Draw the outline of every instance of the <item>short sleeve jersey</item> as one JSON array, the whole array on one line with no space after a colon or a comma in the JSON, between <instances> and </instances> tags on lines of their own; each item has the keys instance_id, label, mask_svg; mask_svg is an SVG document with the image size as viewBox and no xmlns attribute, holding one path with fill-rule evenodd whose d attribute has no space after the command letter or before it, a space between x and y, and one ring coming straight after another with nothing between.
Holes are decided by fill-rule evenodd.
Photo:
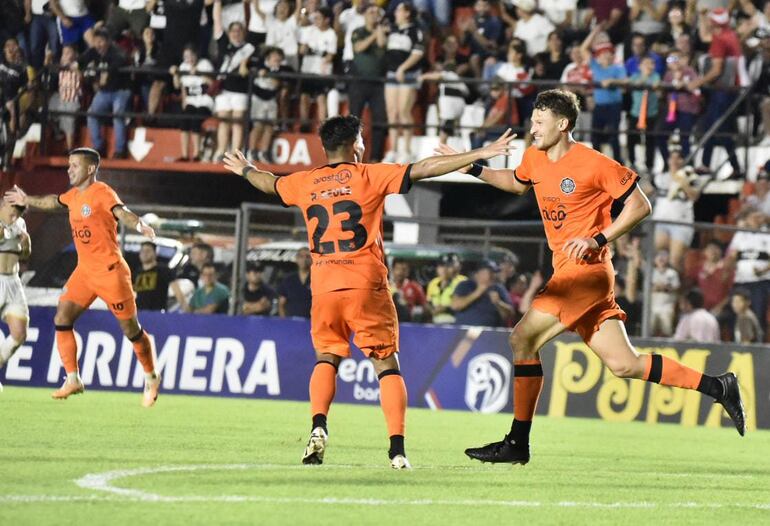
<instances>
[{"instance_id":1,"label":"short sleeve jersey","mask_svg":"<svg viewBox=\"0 0 770 526\"><path fill-rule=\"evenodd\" d=\"M124 205L113 189L105 183L97 181L82 191L75 187L57 197L60 203L68 208L71 232L78 256L78 266L97 271L105 271L112 265L122 259L118 239L118 223L113 213L113 207Z\"/></svg>"},{"instance_id":2,"label":"short sleeve jersey","mask_svg":"<svg viewBox=\"0 0 770 526\"><path fill-rule=\"evenodd\" d=\"M556 162L552 162L545 153L532 146L525 151L522 162L513 174L520 183L532 185L543 220L549 247L553 252L553 266L557 271L567 260L561 250L563 245L569 240L575 238L592 237L611 224L610 210L613 200L626 198L635 188L638 177L636 173L608 157L580 143L575 143L567 153ZM610 258L605 247L598 256L603 261Z\"/></svg>"},{"instance_id":3,"label":"short sleeve jersey","mask_svg":"<svg viewBox=\"0 0 770 526\"><path fill-rule=\"evenodd\" d=\"M305 219L313 264L311 268L311 287L313 295L341 289L379 289L388 287L387 273L383 243L382 219L386 194L407 193L410 186L411 165L395 164L365 164L344 162L292 174L277 179L275 189L285 206L299 206Z\"/></svg>"}]
</instances>

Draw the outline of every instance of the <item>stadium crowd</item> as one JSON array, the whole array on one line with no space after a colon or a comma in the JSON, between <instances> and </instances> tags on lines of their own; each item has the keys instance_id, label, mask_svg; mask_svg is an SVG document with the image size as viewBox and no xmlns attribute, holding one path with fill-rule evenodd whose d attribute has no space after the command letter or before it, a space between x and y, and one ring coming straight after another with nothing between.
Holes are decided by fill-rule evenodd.
<instances>
[{"instance_id":1,"label":"stadium crowd","mask_svg":"<svg viewBox=\"0 0 770 526\"><path fill-rule=\"evenodd\" d=\"M218 160L226 149L247 146L251 159L270 161L272 135L279 129L309 130L328 115L346 111L358 114L367 106L371 114L371 160L406 161L413 159L411 136L424 130L429 104L436 103L441 138L457 133L457 125L470 104L478 107L484 117L472 124L476 143L510 125L525 130L536 92L551 86L529 82L567 83L580 94L584 109L579 126L597 149L607 144L614 158L651 173L657 150L667 166L670 135L677 137L687 158L693 132L710 128L738 96L736 88L754 86L751 114L763 116L750 121L752 140L770 145L770 2L761 0L495 0L458 1L286 0L8 0L2 3L0 30L5 52L0 67L4 108L11 124L22 128L39 116L45 92L53 112L88 110L87 124L93 146L105 149L100 117L130 111L145 114L133 122L182 128L182 159ZM727 151L734 178L746 173L734 153L737 115L735 111L719 126L719 133L704 146L700 169L709 170L714 146ZM126 118L114 116L115 157L126 157ZM77 117L59 114L58 125L68 146L74 145ZM213 114L216 131L204 146L201 124ZM620 147L618 129L628 132L625 150ZM160 117L178 114L177 120Z\"/></svg>"}]
</instances>

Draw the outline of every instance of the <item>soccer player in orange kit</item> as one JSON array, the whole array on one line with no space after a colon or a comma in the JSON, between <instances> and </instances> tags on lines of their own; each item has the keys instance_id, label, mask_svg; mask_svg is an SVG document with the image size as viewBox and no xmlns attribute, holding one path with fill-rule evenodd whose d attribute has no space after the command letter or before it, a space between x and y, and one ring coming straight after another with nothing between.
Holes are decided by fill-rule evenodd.
<instances>
[{"instance_id":1,"label":"soccer player in orange kit","mask_svg":"<svg viewBox=\"0 0 770 526\"><path fill-rule=\"evenodd\" d=\"M395 308L389 290L383 243L382 218L386 194L407 193L413 181L449 173L478 159L487 159L510 152L510 130L488 146L467 153L433 157L411 164L365 164L361 162L364 152L360 121L356 116L332 117L321 125L320 136L329 164L323 167L279 177L250 165L241 152L225 154L225 167L246 179L263 193L276 194L286 206L299 206L305 218L312 259L311 276L312 301L311 314L311 335L317 359L309 385L312 421L311 435L302 459L304 464L322 464L328 438L327 415L335 394L337 367L343 358L350 356L349 338L355 332L353 341L372 361L380 383L380 397L390 439L389 458L394 469L410 469L404 446L405 418L407 395L398 360L398 324Z\"/></svg>"},{"instance_id":2,"label":"soccer player in orange kit","mask_svg":"<svg viewBox=\"0 0 770 526\"><path fill-rule=\"evenodd\" d=\"M55 399L64 399L84 391L84 386L78 373L77 346L72 325L97 297L102 298L118 321L123 332L132 343L135 353L145 372L145 386L142 404L147 408L155 404L160 386L160 377L155 370L154 352L149 337L139 324L130 270L121 253L118 241L118 221L150 239L155 237L154 230L126 208L112 188L96 179L100 161L98 152L90 148L78 148L70 151L68 173L71 189L60 195L29 196L16 185L4 197L11 204L49 210L55 210L64 207L68 209L72 235L78 255L78 264L68 280L60 297L54 319L57 345L67 376L62 386L51 395Z\"/></svg>"},{"instance_id":3,"label":"soccer player in orange kit","mask_svg":"<svg viewBox=\"0 0 770 526\"><path fill-rule=\"evenodd\" d=\"M497 188L519 194L534 190L544 223L547 240L553 253L554 275L534 300L529 310L514 328L510 337L514 357L513 420L511 430L501 441L465 450L466 455L483 462L525 464L530 460L529 439L532 420L543 384L543 375L539 351L548 341L567 330L576 332L617 377L641 379L665 385L698 390L722 404L741 435L745 434L745 416L737 379L732 372L712 378L665 356L638 354L629 341L623 323L626 316L614 300L614 273L607 244L629 231L651 213L651 205L637 183L638 176L631 170L591 148L575 142L571 135L579 110L579 101L573 93L562 90L549 90L539 94L534 105L531 128L534 144L525 151L520 165L514 170L495 170L475 164L463 170ZM609 212L614 199L623 202L622 211L613 222ZM455 151L442 144L437 152L448 154Z\"/></svg>"}]
</instances>

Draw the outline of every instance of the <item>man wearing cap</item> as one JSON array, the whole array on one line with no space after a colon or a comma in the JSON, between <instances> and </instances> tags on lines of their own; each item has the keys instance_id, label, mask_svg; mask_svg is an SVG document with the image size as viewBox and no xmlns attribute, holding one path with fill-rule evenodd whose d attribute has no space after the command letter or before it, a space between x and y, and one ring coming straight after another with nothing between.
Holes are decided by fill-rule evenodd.
<instances>
[{"instance_id":1,"label":"man wearing cap","mask_svg":"<svg viewBox=\"0 0 770 526\"><path fill-rule=\"evenodd\" d=\"M720 7L709 12L708 17L712 32L712 38L709 50L709 68L704 76L693 80L687 86L690 91L694 91L704 86L715 88L709 95L704 129L708 130L721 118L726 114L728 109L735 99L737 92L725 90L745 85L746 76L745 63L739 38L730 26L730 13L725 9ZM718 145L725 149L731 166L733 170L732 177L739 176L742 171L735 152L735 144L733 136L737 131L736 113L731 113L717 130L717 134L709 139L703 147L702 164L705 169L709 168L714 147Z\"/></svg>"},{"instance_id":2,"label":"man wearing cap","mask_svg":"<svg viewBox=\"0 0 770 526\"><path fill-rule=\"evenodd\" d=\"M479 266L473 278L463 281L458 284L452 297L451 307L455 312L455 323L461 325L484 326L490 327L505 326L513 313L513 309L507 292L497 279L498 266L493 260L483 260Z\"/></svg>"},{"instance_id":3,"label":"man wearing cap","mask_svg":"<svg viewBox=\"0 0 770 526\"><path fill-rule=\"evenodd\" d=\"M595 107L592 116L592 125L591 140L593 148L601 152L602 143L610 143L613 153L613 158L617 161L622 163L622 156L618 136L622 107L622 93L618 88L611 89L612 86L622 83L626 77L626 71L623 65L614 63L614 47L610 41L595 42L603 26L597 25L586 38L581 45L581 52L585 60L590 61L590 65L594 82L602 86L594 90ZM593 44L593 56L591 56L591 48Z\"/></svg>"},{"instance_id":4,"label":"man wearing cap","mask_svg":"<svg viewBox=\"0 0 770 526\"><path fill-rule=\"evenodd\" d=\"M93 82L96 93L88 110L89 114L112 114L115 137L115 151L112 157L124 159L127 155L127 134L125 118L122 114L125 110L131 94L126 76L119 70L128 64L125 56L118 47L111 43L107 29L101 28L94 31L93 39L94 45L83 54L78 61L80 69L85 69L84 78ZM91 142L94 148L103 156L106 152L106 141L101 132L101 116L88 115L87 122Z\"/></svg>"},{"instance_id":5,"label":"man wearing cap","mask_svg":"<svg viewBox=\"0 0 770 526\"><path fill-rule=\"evenodd\" d=\"M459 257L454 253L449 253L441 256L437 264L436 270L437 276L430 281L427 287L426 292L427 299L433 314L433 322L438 324L447 323L451 324L455 322L455 317L452 308L452 298L458 285L469 278L461 274L460 275L461 265Z\"/></svg>"}]
</instances>

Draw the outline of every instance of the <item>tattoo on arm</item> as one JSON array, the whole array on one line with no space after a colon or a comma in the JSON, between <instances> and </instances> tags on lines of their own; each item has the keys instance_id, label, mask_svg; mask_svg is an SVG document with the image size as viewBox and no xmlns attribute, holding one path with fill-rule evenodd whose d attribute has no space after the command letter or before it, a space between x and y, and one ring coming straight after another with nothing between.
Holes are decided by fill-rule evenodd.
<instances>
[{"instance_id":1,"label":"tattoo on arm","mask_svg":"<svg viewBox=\"0 0 770 526\"><path fill-rule=\"evenodd\" d=\"M59 201L58 196L54 194L39 196L26 196L26 204L31 207L46 210L54 210L64 207Z\"/></svg>"}]
</instances>

